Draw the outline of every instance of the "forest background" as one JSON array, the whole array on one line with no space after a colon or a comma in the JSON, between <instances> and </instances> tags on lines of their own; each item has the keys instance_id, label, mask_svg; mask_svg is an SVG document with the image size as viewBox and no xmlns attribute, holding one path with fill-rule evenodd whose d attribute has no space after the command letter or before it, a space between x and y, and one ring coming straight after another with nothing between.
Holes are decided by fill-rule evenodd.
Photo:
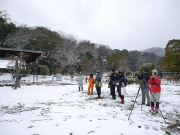
<instances>
[{"instance_id":1,"label":"forest background","mask_svg":"<svg viewBox=\"0 0 180 135\"><path fill-rule=\"evenodd\" d=\"M62 73L63 74L77 74L82 71L84 75L85 74L93 73L97 70L99 70L103 73L109 71L110 68L114 68L116 70L122 70L127 73L136 72L140 70L143 67L151 66L151 68L156 68L160 71L180 72L180 39L170 39L167 43L165 48L161 48L157 47L148 49L143 51L134 50L129 52L122 44L118 46L123 49L111 49L110 45L106 45L94 43L89 40L78 40L75 36L67 34L61 31L53 31L49 28L41 26L28 27L27 25L23 24L17 26L16 24L12 22L6 10L0 10L0 47L7 48L12 48L26 50L42 51L44 56L48 56L46 58L39 61L39 68L46 69L47 73L50 74ZM27 72L33 72L33 69L24 71ZM13 56L7 56L8 58Z\"/></svg>"}]
</instances>

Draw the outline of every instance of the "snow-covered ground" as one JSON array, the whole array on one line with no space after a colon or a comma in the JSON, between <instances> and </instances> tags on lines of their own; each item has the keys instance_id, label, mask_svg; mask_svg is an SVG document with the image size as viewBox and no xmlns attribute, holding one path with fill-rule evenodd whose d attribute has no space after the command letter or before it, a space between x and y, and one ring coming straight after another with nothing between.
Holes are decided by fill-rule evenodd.
<instances>
[{"instance_id":1,"label":"snow-covered ground","mask_svg":"<svg viewBox=\"0 0 180 135\"><path fill-rule=\"evenodd\" d=\"M101 99L96 99L97 95L87 95L87 84L84 84L84 91L78 92L77 82L75 81L71 82L69 77L63 76L63 79L61 83L69 83L69 85L30 85L32 86L23 85L16 90L13 89L9 86L0 87L0 135L72 135L84 135L88 134L93 135L165 135L167 132L175 135L180 135L180 87L177 85L162 85L162 91L160 103L160 109L166 121L166 124L161 114L151 115L149 112L150 107L143 106L141 111L141 91L139 94L135 105L129 120L128 119L130 113L131 107L133 104L138 91L138 85L133 84L126 87L127 91L127 95L125 97L125 104L120 104L120 100L118 96L116 100L112 100L110 95L108 86L104 82L102 89L102 95ZM10 75L6 75L0 76L0 80L10 80ZM52 80L52 76L44 78L39 77L39 81L48 80ZM25 81L32 77L26 77Z\"/></svg>"}]
</instances>

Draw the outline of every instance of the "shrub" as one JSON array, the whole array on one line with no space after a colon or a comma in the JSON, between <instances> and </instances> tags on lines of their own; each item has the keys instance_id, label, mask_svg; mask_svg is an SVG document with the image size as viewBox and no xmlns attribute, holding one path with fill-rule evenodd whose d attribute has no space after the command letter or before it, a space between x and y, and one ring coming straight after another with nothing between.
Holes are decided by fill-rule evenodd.
<instances>
[{"instance_id":1,"label":"shrub","mask_svg":"<svg viewBox=\"0 0 180 135\"><path fill-rule=\"evenodd\" d=\"M58 74L62 74L62 71L58 68L57 68L54 73L56 74L54 75Z\"/></svg>"},{"instance_id":2,"label":"shrub","mask_svg":"<svg viewBox=\"0 0 180 135\"><path fill-rule=\"evenodd\" d=\"M40 70L40 74L44 76L45 79L45 76L49 73L49 69L48 66L42 65L44 66L41 66Z\"/></svg>"}]
</instances>

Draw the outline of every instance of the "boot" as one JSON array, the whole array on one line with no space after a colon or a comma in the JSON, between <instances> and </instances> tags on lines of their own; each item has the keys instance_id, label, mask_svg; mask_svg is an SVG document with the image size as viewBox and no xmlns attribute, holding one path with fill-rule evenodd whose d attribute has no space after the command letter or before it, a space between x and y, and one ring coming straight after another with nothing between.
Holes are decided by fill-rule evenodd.
<instances>
[{"instance_id":1,"label":"boot","mask_svg":"<svg viewBox=\"0 0 180 135\"><path fill-rule=\"evenodd\" d=\"M154 106L151 106L151 109L148 111L152 113L154 112Z\"/></svg>"},{"instance_id":2,"label":"boot","mask_svg":"<svg viewBox=\"0 0 180 135\"><path fill-rule=\"evenodd\" d=\"M156 107L159 108L159 102L156 102Z\"/></svg>"},{"instance_id":3,"label":"boot","mask_svg":"<svg viewBox=\"0 0 180 135\"><path fill-rule=\"evenodd\" d=\"M79 90L80 92L80 88L79 86Z\"/></svg>"},{"instance_id":4,"label":"boot","mask_svg":"<svg viewBox=\"0 0 180 135\"><path fill-rule=\"evenodd\" d=\"M159 111L158 112L159 108L159 102L156 102L155 113L158 113Z\"/></svg>"},{"instance_id":5,"label":"boot","mask_svg":"<svg viewBox=\"0 0 180 135\"><path fill-rule=\"evenodd\" d=\"M119 95L119 96L121 100L121 104L124 104L124 96L120 94Z\"/></svg>"},{"instance_id":6,"label":"boot","mask_svg":"<svg viewBox=\"0 0 180 135\"><path fill-rule=\"evenodd\" d=\"M155 111L153 112L158 113L159 111L158 112L159 108L160 107L155 107Z\"/></svg>"},{"instance_id":7,"label":"boot","mask_svg":"<svg viewBox=\"0 0 180 135\"><path fill-rule=\"evenodd\" d=\"M121 95L121 104L124 104L124 97L125 96Z\"/></svg>"},{"instance_id":8,"label":"boot","mask_svg":"<svg viewBox=\"0 0 180 135\"><path fill-rule=\"evenodd\" d=\"M100 98L100 95L98 93L98 98Z\"/></svg>"},{"instance_id":9,"label":"boot","mask_svg":"<svg viewBox=\"0 0 180 135\"><path fill-rule=\"evenodd\" d=\"M154 102L151 102L151 107L154 107Z\"/></svg>"},{"instance_id":10,"label":"boot","mask_svg":"<svg viewBox=\"0 0 180 135\"><path fill-rule=\"evenodd\" d=\"M153 112L154 112L154 102L151 102L151 109L148 111Z\"/></svg>"}]
</instances>

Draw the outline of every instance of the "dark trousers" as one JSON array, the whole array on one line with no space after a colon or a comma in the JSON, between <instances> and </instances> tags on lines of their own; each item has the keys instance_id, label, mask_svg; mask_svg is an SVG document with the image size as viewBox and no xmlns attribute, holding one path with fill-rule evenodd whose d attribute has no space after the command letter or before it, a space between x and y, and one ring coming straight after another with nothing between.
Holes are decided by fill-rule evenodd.
<instances>
[{"instance_id":1,"label":"dark trousers","mask_svg":"<svg viewBox=\"0 0 180 135\"><path fill-rule=\"evenodd\" d=\"M115 85L111 85L111 90L112 98L115 99L116 99L115 89Z\"/></svg>"},{"instance_id":2,"label":"dark trousers","mask_svg":"<svg viewBox=\"0 0 180 135\"><path fill-rule=\"evenodd\" d=\"M96 87L97 95L100 96L101 94L101 87Z\"/></svg>"},{"instance_id":3,"label":"dark trousers","mask_svg":"<svg viewBox=\"0 0 180 135\"><path fill-rule=\"evenodd\" d=\"M142 104L145 104L146 102L145 103L147 97L147 105L148 103L150 106L150 99L149 92L149 88L142 89L141 87L142 97Z\"/></svg>"}]
</instances>

